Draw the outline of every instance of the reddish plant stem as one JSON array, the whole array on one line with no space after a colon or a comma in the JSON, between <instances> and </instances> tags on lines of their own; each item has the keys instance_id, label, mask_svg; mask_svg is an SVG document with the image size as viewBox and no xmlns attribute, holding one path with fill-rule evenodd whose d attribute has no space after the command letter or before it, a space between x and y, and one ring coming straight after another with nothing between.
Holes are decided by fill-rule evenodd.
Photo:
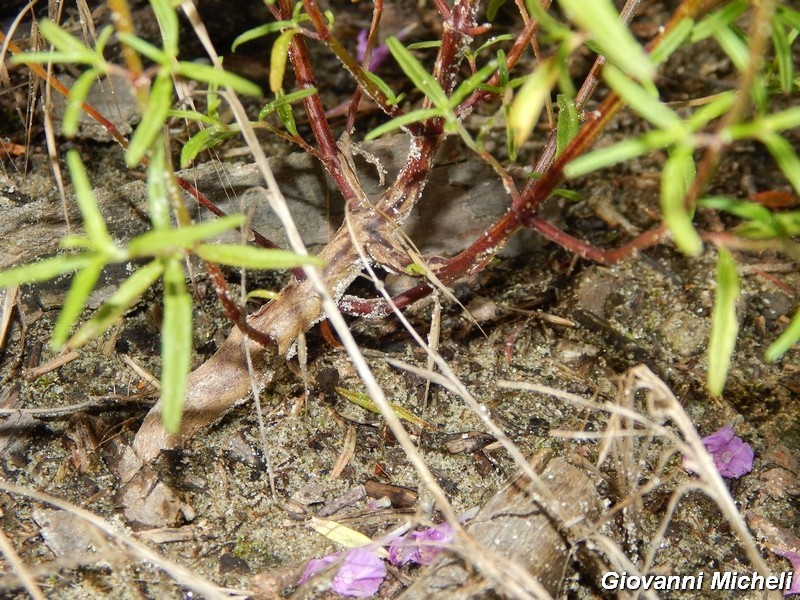
<instances>
[{"instance_id":1,"label":"reddish plant stem","mask_svg":"<svg viewBox=\"0 0 800 600\"><path fill-rule=\"evenodd\" d=\"M668 235L668 231L664 225L660 225L639 235L631 241L617 248L610 250L604 250L570 235L546 221L536 217L529 220L528 226L541 234L548 239L586 259L602 264L612 264L631 257L639 251L663 242Z\"/></svg>"},{"instance_id":2,"label":"reddish plant stem","mask_svg":"<svg viewBox=\"0 0 800 600\"><path fill-rule=\"evenodd\" d=\"M360 87L379 107L387 115L393 117L399 116L402 112L398 106L390 104L387 98L368 76L367 71L344 47L330 31L326 24L324 16L320 11L316 2L305 3L306 9L311 18L312 24L315 28L318 38L326 44L353 76ZM408 127L413 135L414 132L413 125Z\"/></svg>"},{"instance_id":3,"label":"reddish plant stem","mask_svg":"<svg viewBox=\"0 0 800 600\"><path fill-rule=\"evenodd\" d=\"M441 141L443 129L443 119L436 117L420 123L412 137L412 150L409 154L406 164L399 175L397 180L406 180L411 189L419 189L419 193L403 195L387 196L378 204L378 211L391 216L406 214L419 199L422 187L428 176L433 156ZM442 42L434 65L433 74L446 94L450 95L455 88L458 78L458 74L470 37L464 32L475 26L475 2L465 0L454 5L451 14L451 20L445 22L442 37ZM429 105L429 99L425 99L425 106Z\"/></svg>"},{"instance_id":4,"label":"reddish plant stem","mask_svg":"<svg viewBox=\"0 0 800 600\"><path fill-rule=\"evenodd\" d=\"M434 5L437 10L442 17L445 22L450 21L452 17L452 13L450 8L444 0L434 0Z\"/></svg>"},{"instance_id":5,"label":"reddish plant stem","mask_svg":"<svg viewBox=\"0 0 800 600\"><path fill-rule=\"evenodd\" d=\"M476 2L456 2L449 16L445 21L443 25L442 41L433 70L433 74L442 88L448 96L453 92L458 81L459 70L467 48L471 40L471 36L469 32L473 30L475 25Z\"/></svg>"},{"instance_id":6,"label":"reddish plant stem","mask_svg":"<svg viewBox=\"0 0 800 600\"><path fill-rule=\"evenodd\" d=\"M225 212L219 208L200 191L190 183L184 179L176 175L176 180L179 186L193 197L203 206L213 214L218 217L222 217L227 216ZM269 249L278 249L279 246L256 231L251 229L249 231L253 236L254 241L258 246Z\"/></svg>"},{"instance_id":7,"label":"reddish plant stem","mask_svg":"<svg viewBox=\"0 0 800 600\"><path fill-rule=\"evenodd\" d=\"M334 180L342 193L346 201L358 200L358 196L345 175L339 156L339 152L336 142L325 115L325 111L318 92L303 99L304 105L313 134L319 147L321 161L326 170ZM292 39L289 50L289 56L299 89L304 90L316 88L316 79L312 70L309 53L303 37L295 34ZM272 5L271 9L277 20L291 20L293 7L290 0L280 0Z\"/></svg>"},{"instance_id":8,"label":"reddish plant stem","mask_svg":"<svg viewBox=\"0 0 800 600\"><path fill-rule=\"evenodd\" d=\"M582 111L589 100L594 94L600 81L600 72L606 61L605 55L598 55L583 83L578 91L574 100L575 106L578 111ZM555 156L557 145L557 132L553 129L532 170L533 173L544 173L550 166ZM620 14L620 21L628 25L635 15L641 0L627 0ZM531 193L535 180L529 180L523 188L523 195Z\"/></svg>"},{"instance_id":9,"label":"reddish plant stem","mask_svg":"<svg viewBox=\"0 0 800 600\"><path fill-rule=\"evenodd\" d=\"M580 255L592 256L594 260L605 263L622 259L639 249L659 242L664 236L661 226L639 236L636 243L611 251L599 250L564 233L556 234L557 229L538 218L537 213L540 206L564 179L564 167L570 162L587 151L623 104L615 92L611 92L596 111L596 117L585 124L577 135L550 167L545 170L542 177L528 183L522 193L522 201L514 203L509 211L469 248L454 257L437 271L437 276L445 282L450 281L464 274L472 274L483 268L514 233L524 226L535 228L552 239L557 238L563 247ZM647 45L647 52L651 51L684 19L697 17L713 7L713 2L709 3L702 0L684 0L674 12L665 28ZM632 18L635 7L639 0L629 0L625 17ZM590 74L595 81L597 76Z\"/></svg>"},{"instance_id":10,"label":"reddish plant stem","mask_svg":"<svg viewBox=\"0 0 800 600\"><path fill-rule=\"evenodd\" d=\"M250 326L247 322L246 315L240 308L235 300L231 297L230 292L222 272L218 265L207 261L203 261L204 268L208 273L216 294L228 317L244 335L267 347L274 343L269 336Z\"/></svg>"},{"instance_id":11,"label":"reddish plant stem","mask_svg":"<svg viewBox=\"0 0 800 600\"><path fill-rule=\"evenodd\" d=\"M447 284L461 277L479 272L489 263L499 249L523 226L531 227L549 239L585 258L604 264L620 261L643 249L662 242L667 235L666 227L661 225L641 234L627 244L612 250L603 250L567 234L537 216L538 208L564 179L564 168L567 163L581 155L591 146L608 123L624 104L613 91L595 112L593 120L588 121L552 166L543 169L544 176L527 184L520 199L514 201L512 208L495 223L471 246L454 257L435 267L436 275L442 283ZM671 17L667 25L646 48L651 52L676 25L686 18L696 18L713 8L715 1L684 0ZM382 300L362 300L348 298L346 309L352 314L380 315L391 312ZM393 298L399 308L423 297L433 289L429 284L421 284ZM598 59L581 89L578 99L584 105L597 85L597 73L604 62ZM639 0L629 0L622 17L630 19ZM538 164L551 162L546 149Z\"/></svg>"},{"instance_id":12,"label":"reddish plant stem","mask_svg":"<svg viewBox=\"0 0 800 600\"><path fill-rule=\"evenodd\" d=\"M356 316L371 318L382 318L388 316L392 313L392 309L383 298L378 298L366 299L348 295L343 297L338 304L339 309L345 314ZM411 304L429 295L434 288L428 283L422 283L393 297L392 302L398 309L402 309Z\"/></svg>"},{"instance_id":13,"label":"reddish plant stem","mask_svg":"<svg viewBox=\"0 0 800 600\"><path fill-rule=\"evenodd\" d=\"M374 0L373 9L373 13L362 63L362 68L369 72L371 63L372 53L378 41L378 33L383 11L383 0ZM356 118L362 94L362 87L358 84L352 97L348 111L345 129L351 135L354 131Z\"/></svg>"},{"instance_id":14,"label":"reddish plant stem","mask_svg":"<svg viewBox=\"0 0 800 600\"><path fill-rule=\"evenodd\" d=\"M538 22L531 20L524 28L515 42L507 55L506 64L509 71L514 68L536 32L538 28ZM455 112L458 117L462 119L471 113L474 108L497 94L491 91L482 89L477 89L465 100L458 106ZM499 72L493 75L487 82L487 86L498 86L500 83L500 77Z\"/></svg>"},{"instance_id":15,"label":"reddish plant stem","mask_svg":"<svg viewBox=\"0 0 800 600\"><path fill-rule=\"evenodd\" d=\"M535 180L529 191L520 195L520 201L514 203L509 211L468 248L446 262L437 272L437 276L444 282L449 282L459 277L480 271L522 226L541 227L541 222L535 217L539 207L553 192L564 179L564 168L570 161L584 153L594 142L609 121L623 104L616 94L610 94L598 109L599 116L586 124L553 164L539 179ZM573 247L570 240L575 240L564 233L565 247L580 254L586 250L581 247Z\"/></svg>"}]
</instances>

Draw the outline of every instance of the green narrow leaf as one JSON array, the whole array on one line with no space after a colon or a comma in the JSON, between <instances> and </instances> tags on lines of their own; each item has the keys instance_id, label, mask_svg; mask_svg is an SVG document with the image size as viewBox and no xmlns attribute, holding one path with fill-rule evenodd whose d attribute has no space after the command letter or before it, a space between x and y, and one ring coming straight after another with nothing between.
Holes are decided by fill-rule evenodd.
<instances>
[{"instance_id":1,"label":"green narrow leaf","mask_svg":"<svg viewBox=\"0 0 800 600\"><path fill-rule=\"evenodd\" d=\"M258 85L242 77L221 69L209 65L205 65L182 61L177 64L176 71L181 76L221 87L230 87L238 93L249 96L258 97L262 95L262 90Z\"/></svg>"},{"instance_id":2,"label":"green narrow leaf","mask_svg":"<svg viewBox=\"0 0 800 600\"><path fill-rule=\"evenodd\" d=\"M80 63L94 64L98 62L98 56L93 50L89 48L81 41L70 34L58 25L48 19L42 19L39 24L40 34L58 50L63 53L73 56L74 61Z\"/></svg>"},{"instance_id":3,"label":"green narrow leaf","mask_svg":"<svg viewBox=\"0 0 800 600\"><path fill-rule=\"evenodd\" d=\"M249 291L246 296L247 299L254 299L275 300L280 298L280 293L273 291L260 289Z\"/></svg>"},{"instance_id":4,"label":"green narrow leaf","mask_svg":"<svg viewBox=\"0 0 800 600\"><path fill-rule=\"evenodd\" d=\"M752 202L743 201L725 197L715 197L705 197L697 203L705 207L724 211L744 219L759 221L770 224L774 223L774 216L772 212L762 205Z\"/></svg>"},{"instance_id":5,"label":"green narrow leaf","mask_svg":"<svg viewBox=\"0 0 800 600\"><path fill-rule=\"evenodd\" d=\"M79 235L66 235L59 240L59 247L67 249L72 249L93 250L93 244L87 237Z\"/></svg>"},{"instance_id":6,"label":"green narrow leaf","mask_svg":"<svg viewBox=\"0 0 800 600\"><path fill-rule=\"evenodd\" d=\"M449 105L450 109L455 109L459 104L463 100L473 92L476 88L493 74L497 68L497 62L493 59L472 75L461 83L454 91L449 100Z\"/></svg>"},{"instance_id":7,"label":"green narrow leaf","mask_svg":"<svg viewBox=\"0 0 800 600\"><path fill-rule=\"evenodd\" d=\"M613 65L607 65L603 70L604 78L611 88L634 110L643 118L663 129L668 129L682 127L682 121L673 111L655 97Z\"/></svg>"},{"instance_id":8,"label":"green narrow leaf","mask_svg":"<svg viewBox=\"0 0 800 600\"><path fill-rule=\"evenodd\" d=\"M497 54L498 72L500 88L504 90L509 85L510 75L505 52L501 49L498 49Z\"/></svg>"},{"instance_id":9,"label":"green narrow leaf","mask_svg":"<svg viewBox=\"0 0 800 600\"><path fill-rule=\"evenodd\" d=\"M76 134L82 110L82 105L85 101L92 86L99 74L95 69L90 69L82 74L71 87L62 122L62 131L65 136L71 138Z\"/></svg>"},{"instance_id":10,"label":"green narrow leaf","mask_svg":"<svg viewBox=\"0 0 800 600\"><path fill-rule=\"evenodd\" d=\"M292 21L278 21L265 24L246 31L238 36L233 42L231 50L235 52L240 45L279 31L286 28L292 27L296 24Z\"/></svg>"},{"instance_id":11,"label":"green narrow leaf","mask_svg":"<svg viewBox=\"0 0 800 600\"><path fill-rule=\"evenodd\" d=\"M508 41L513 42L515 39L513 35L507 34L500 34L502 35L493 36L488 40L479 46L474 52L474 56L477 56L480 52L493 46L501 42Z\"/></svg>"},{"instance_id":12,"label":"green narrow leaf","mask_svg":"<svg viewBox=\"0 0 800 600\"><path fill-rule=\"evenodd\" d=\"M790 323L777 340L768 347L765 353L765 360L769 362L773 362L777 360L796 344L800 337L800 309L795 314Z\"/></svg>"},{"instance_id":13,"label":"green narrow leaf","mask_svg":"<svg viewBox=\"0 0 800 600\"><path fill-rule=\"evenodd\" d=\"M692 225L692 215L683 204L686 193L694 178L694 162L692 157L691 148L681 147L672 151L663 168L661 180L661 208L664 220L673 236L674 241L680 250L690 256L697 256L702 250L702 241Z\"/></svg>"},{"instance_id":14,"label":"green narrow leaf","mask_svg":"<svg viewBox=\"0 0 800 600\"><path fill-rule=\"evenodd\" d=\"M695 23L692 19L684 18L672 29L650 54L650 59L655 65L659 65L666 61L672 53L682 45L694 29Z\"/></svg>"},{"instance_id":15,"label":"green narrow leaf","mask_svg":"<svg viewBox=\"0 0 800 600\"><path fill-rule=\"evenodd\" d=\"M449 102L446 94L437 81L413 55L402 44L396 37L390 36L385 42L396 61L420 91L438 108L444 111L449 110Z\"/></svg>"},{"instance_id":16,"label":"green narrow leaf","mask_svg":"<svg viewBox=\"0 0 800 600\"><path fill-rule=\"evenodd\" d=\"M795 107L772 114L763 116L759 116L751 121L732 125L722 133L734 140L749 138L762 138L766 135L772 134L782 130L800 126L800 107Z\"/></svg>"},{"instance_id":17,"label":"green narrow leaf","mask_svg":"<svg viewBox=\"0 0 800 600\"><path fill-rule=\"evenodd\" d=\"M765 116L761 120L763 128L776 132L794 128L800 127L800 106L791 108Z\"/></svg>"},{"instance_id":18,"label":"green narrow leaf","mask_svg":"<svg viewBox=\"0 0 800 600\"><path fill-rule=\"evenodd\" d=\"M324 262L314 256L303 256L287 250L266 249L238 244L201 244L194 251L201 259L236 267L242 267L250 269L287 269L305 265L323 266Z\"/></svg>"},{"instance_id":19,"label":"green narrow leaf","mask_svg":"<svg viewBox=\"0 0 800 600\"><path fill-rule=\"evenodd\" d=\"M158 74L153 84L148 102L148 110L143 113L142 118L133 135L126 153L126 165L131 168L139 164L160 133L171 107L173 87L170 74L166 69L162 69Z\"/></svg>"},{"instance_id":20,"label":"green narrow leaf","mask_svg":"<svg viewBox=\"0 0 800 600\"><path fill-rule=\"evenodd\" d=\"M718 94L714 96L712 101L699 108L684 122L691 131L697 131L711 121L719 117L728 112L735 102L736 98L736 93L731 91Z\"/></svg>"},{"instance_id":21,"label":"green narrow leaf","mask_svg":"<svg viewBox=\"0 0 800 600\"><path fill-rule=\"evenodd\" d=\"M81 314L102 270L106 264L103 256L96 256L92 261L74 276L73 281L55 326L51 341L51 345L54 350L60 349L66 341L72 328Z\"/></svg>"},{"instance_id":22,"label":"green narrow leaf","mask_svg":"<svg viewBox=\"0 0 800 600\"><path fill-rule=\"evenodd\" d=\"M740 290L738 274L731 254L725 248L719 248L716 279L717 287L711 321L711 330L708 351L708 371L707 384L710 392L716 396L722 393L736 342L739 327L735 309Z\"/></svg>"},{"instance_id":23,"label":"green narrow leaf","mask_svg":"<svg viewBox=\"0 0 800 600\"><path fill-rule=\"evenodd\" d=\"M167 68L170 66L171 59L166 53L159 48L131 34L123 32L119 32L117 36L121 42L154 62Z\"/></svg>"},{"instance_id":24,"label":"green narrow leaf","mask_svg":"<svg viewBox=\"0 0 800 600\"><path fill-rule=\"evenodd\" d=\"M216 121L210 117L197 111L180 109L170 109L168 113L168 118L178 118L193 121L201 122L207 125L212 125L216 124Z\"/></svg>"},{"instance_id":25,"label":"green narrow leaf","mask_svg":"<svg viewBox=\"0 0 800 600\"><path fill-rule=\"evenodd\" d=\"M525 0L525 5L529 13L534 19L540 23L541 27L549 33L553 34L557 37L563 37L567 32L565 28L551 16L542 4L541 0Z\"/></svg>"},{"instance_id":26,"label":"green narrow leaf","mask_svg":"<svg viewBox=\"0 0 800 600\"><path fill-rule=\"evenodd\" d=\"M772 30L771 34L775 51L775 59L778 69L778 77L780 84L781 91L787 94L791 92L793 88L794 72L794 64L792 50L789 44L787 33L778 17L773 14L772 25Z\"/></svg>"},{"instance_id":27,"label":"green narrow leaf","mask_svg":"<svg viewBox=\"0 0 800 600\"><path fill-rule=\"evenodd\" d=\"M149 0L160 27L162 43L165 51L169 56L174 57L178 55L179 26L176 12L169 0Z\"/></svg>"},{"instance_id":28,"label":"green narrow leaf","mask_svg":"<svg viewBox=\"0 0 800 600\"><path fill-rule=\"evenodd\" d=\"M407 47L408 50L421 50L428 49L437 48L441 47L442 42L439 40L433 40L431 41L422 41L409 44Z\"/></svg>"},{"instance_id":29,"label":"green narrow leaf","mask_svg":"<svg viewBox=\"0 0 800 600\"><path fill-rule=\"evenodd\" d=\"M106 25L101 31L97 37L95 43L95 52L99 58L102 58L103 53L106 46L109 40L114 33L114 27L111 25Z\"/></svg>"},{"instance_id":30,"label":"green narrow leaf","mask_svg":"<svg viewBox=\"0 0 800 600\"><path fill-rule=\"evenodd\" d=\"M162 332L162 361L161 384L162 418L165 429L172 434L177 433L181 421L186 391L186 383L191 366L192 340L192 303L186 287L182 262L178 257L168 260L164 274L164 314Z\"/></svg>"},{"instance_id":31,"label":"green narrow leaf","mask_svg":"<svg viewBox=\"0 0 800 600\"><path fill-rule=\"evenodd\" d=\"M574 102L560 93L557 97L557 104L559 109L557 121L557 135L556 139L557 143L557 147L556 156L560 155L567 146L578 134L580 123L580 119L579 114Z\"/></svg>"},{"instance_id":32,"label":"green narrow leaf","mask_svg":"<svg viewBox=\"0 0 800 600\"><path fill-rule=\"evenodd\" d=\"M283 104L276 107L276 112L285 129L293 136L297 136L298 132L291 104ZM284 90L281 88L276 95L279 99L284 97Z\"/></svg>"},{"instance_id":33,"label":"green narrow leaf","mask_svg":"<svg viewBox=\"0 0 800 600\"><path fill-rule=\"evenodd\" d=\"M115 248L114 243L107 230L104 219L100 211L93 193L92 188L80 157L77 151L69 150L66 157L75 192L76 199L82 216L83 226L90 241L97 250L106 253L112 252Z\"/></svg>"},{"instance_id":34,"label":"green narrow leaf","mask_svg":"<svg viewBox=\"0 0 800 600\"><path fill-rule=\"evenodd\" d=\"M166 165L166 158L165 145L160 143L155 145L147 172L148 194L148 213L154 229L161 230L168 228L170 223L170 209L167 180L169 176Z\"/></svg>"},{"instance_id":35,"label":"green narrow leaf","mask_svg":"<svg viewBox=\"0 0 800 600\"><path fill-rule=\"evenodd\" d=\"M53 51L45 51L41 52L26 52L12 56L8 60L10 65L39 64L45 63L62 64L81 64L95 62L85 60L84 56L78 56L74 53L70 53Z\"/></svg>"},{"instance_id":36,"label":"green narrow leaf","mask_svg":"<svg viewBox=\"0 0 800 600\"><path fill-rule=\"evenodd\" d=\"M101 335L127 311L160 276L164 269L163 261L155 260L136 271L121 284L117 290L96 312L91 319L82 326L67 343L70 348L79 348Z\"/></svg>"},{"instance_id":37,"label":"green narrow leaf","mask_svg":"<svg viewBox=\"0 0 800 600\"><path fill-rule=\"evenodd\" d=\"M273 45L270 60L270 73L269 78L271 91L276 94L282 89L283 80L288 57L289 48L293 37L298 33L297 29L293 28L282 32Z\"/></svg>"},{"instance_id":38,"label":"green narrow leaf","mask_svg":"<svg viewBox=\"0 0 800 600\"><path fill-rule=\"evenodd\" d=\"M386 98L389 105L393 106L399 104L400 98L396 96L393 91L386 82L375 73L368 71L363 71L363 73L383 94ZM402 97L403 93L399 96Z\"/></svg>"},{"instance_id":39,"label":"green narrow leaf","mask_svg":"<svg viewBox=\"0 0 800 600\"><path fill-rule=\"evenodd\" d=\"M410 112L393 119L377 127L365 136L365 141L369 141L377 138L389 132L409 124L422 121L434 117L442 117L442 111L436 108L431 109L421 109Z\"/></svg>"},{"instance_id":40,"label":"green narrow leaf","mask_svg":"<svg viewBox=\"0 0 800 600\"><path fill-rule=\"evenodd\" d=\"M788 26L799 31L800 31L800 11L794 10L782 5L777 6L777 11L780 20Z\"/></svg>"},{"instance_id":41,"label":"green narrow leaf","mask_svg":"<svg viewBox=\"0 0 800 600\"><path fill-rule=\"evenodd\" d=\"M189 139L184 145L181 151L180 162L181 169L187 168L200 152L210 149L225 140L234 137L239 133L238 128L221 130L216 126L211 126L201 130Z\"/></svg>"},{"instance_id":42,"label":"green narrow leaf","mask_svg":"<svg viewBox=\"0 0 800 600\"><path fill-rule=\"evenodd\" d=\"M794 188L796 193L800 195L800 159L791 143L777 133L771 133L767 132L760 136L762 142L763 142L778 165L783 174Z\"/></svg>"},{"instance_id":43,"label":"green narrow leaf","mask_svg":"<svg viewBox=\"0 0 800 600\"><path fill-rule=\"evenodd\" d=\"M679 137L683 137L683 133L676 130L664 131L656 130L634 139L628 139L599 150L593 151L577 158L566 165L565 170L566 177L578 177L593 171L622 162L643 154L657 148L662 148L676 142Z\"/></svg>"},{"instance_id":44,"label":"green narrow leaf","mask_svg":"<svg viewBox=\"0 0 800 600\"><path fill-rule=\"evenodd\" d=\"M749 49L746 40L731 27L727 27L715 31L714 38L736 67L740 72L744 72L747 68L749 61Z\"/></svg>"},{"instance_id":45,"label":"green narrow leaf","mask_svg":"<svg viewBox=\"0 0 800 600\"><path fill-rule=\"evenodd\" d=\"M274 100L264 106L259 113L259 121L265 120L268 116L282 107L295 103L317 93L317 88L314 87L306 89L300 90L284 95L280 95Z\"/></svg>"},{"instance_id":46,"label":"green narrow leaf","mask_svg":"<svg viewBox=\"0 0 800 600\"><path fill-rule=\"evenodd\" d=\"M726 28L737 19L749 8L750 4L749 0L734 0L725 4L720 10L713 12L699 21L693 30L689 41L693 44L713 35L716 31Z\"/></svg>"},{"instance_id":47,"label":"green narrow leaf","mask_svg":"<svg viewBox=\"0 0 800 600\"><path fill-rule=\"evenodd\" d=\"M499 10L504 4L506 0L490 0L488 5L486 14L486 18L490 21L494 20Z\"/></svg>"},{"instance_id":48,"label":"green narrow leaf","mask_svg":"<svg viewBox=\"0 0 800 600\"><path fill-rule=\"evenodd\" d=\"M527 140L536 124L546 101L550 96L551 90L558 77L558 69L552 57L540 63L515 96L509 109L508 118L508 125L513 135L514 145L517 149Z\"/></svg>"},{"instance_id":49,"label":"green narrow leaf","mask_svg":"<svg viewBox=\"0 0 800 600\"><path fill-rule=\"evenodd\" d=\"M64 273L84 268L93 261L93 253L86 253L58 256L31 263L0 272L0 288L4 288L9 286L49 280Z\"/></svg>"},{"instance_id":50,"label":"green narrow leaf","mask_svg":"<svg viewBox=\"0 0 800 600\"><path fill-rule=\"evenodd\" d=\"M620 21L619 16L611 0L560 0L560 4L572 21L591 34L594 40L602 50L603 54L625 71L641 81L651 81L654 74L654 66L642 47L637 42L628 28Z\"/></svg>"},{"instance_id":51,"label":"green narrow leaf","mask_svg":"<svg viewBox=\"0 0 800 600\"><path fill-rule=\"evenodd\" d=\"M229 215L221 218L185 227L165 229L147 232L131 240L128 249L131 257L152 256L190 247L196 243L238 227L246 221L244 215Z\"/></svg>"}]
</instances>

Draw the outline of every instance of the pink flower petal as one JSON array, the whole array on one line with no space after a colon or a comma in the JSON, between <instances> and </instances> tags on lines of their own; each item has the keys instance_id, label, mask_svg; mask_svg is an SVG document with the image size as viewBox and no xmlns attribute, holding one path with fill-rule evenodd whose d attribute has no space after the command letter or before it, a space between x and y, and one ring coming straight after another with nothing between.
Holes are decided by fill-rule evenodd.
<instances>
[{"instance_id":1,"label":"pink flower petal","mask_svg":"<svg viewBox=\"0 0 800 600\"><path fill-rule=\"evenodd\" d=\"M367 597L376 593L386 576L386 567L382 560L371 549L360 547L349 551L344 557L342 564L332 581L331 589L335 592L344 596Z\"/></svg>"}]
</instances>

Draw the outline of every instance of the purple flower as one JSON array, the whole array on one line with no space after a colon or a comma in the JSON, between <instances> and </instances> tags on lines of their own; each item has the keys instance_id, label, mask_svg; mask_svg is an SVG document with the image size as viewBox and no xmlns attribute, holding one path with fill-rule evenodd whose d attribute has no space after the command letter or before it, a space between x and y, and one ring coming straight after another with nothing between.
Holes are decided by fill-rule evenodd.
<instances>
[{"instance_id":1,"label":"purple flower","mask_svg":"<svg viewBox=\"0 0 800 600\"><path fill-rule=\"evenodd\" d=\"M784 590L784 596L800 594L800 553L794 550L780 547L777 548L773 547L772 550L775 554L789 560L792 566L794 573L791 585L788 590Z\"/></svg>"},{"instance_id":2,"label":"purple flower","mask_svg":"<svg viewBox=\"0 0 800 600\"><path fill-rule=\"evenodd\" d=\"M383 44L373 48L369 65L367 70L373 72L386 60L390 52L388 46ZM364 29L357 34L357 41L356 56L359 62L363 63L365 58L368 38L368 31Z\"/></svg>"},{"instance_id":3,"label":"purple flower","mask_svg":"<svg viewBox=\"0 0 800 600\"><path fill-rule=\"evenodd\" d=\"M382 44L374 47L371 56L370 63L366 70L373 72L387 59L390 54L390 50L386 44ZM357 38L356 57L360 63L363 63L365 58L368 38L368 30L363 29L358 32ZM399 31L394 36L399 40L403 40L417 27L416 23L412 23Z\"/></svg>"},{"instance_id":4,"label":"purple flower","mask_svg":"<svg viewBox=\"0 0 800 600\"><path fill-rule=\"evenodd\" d=\"M297 585L301 585L310 579L328 568L332 564L338 561L341 557L342 553L335 553L317 559L313 559L309 561L303 573L297 583Z\"/></svg>"},{"instance_id":5,"label":"purple flower","mask_svg":"<svg viewBox=\"0 0 800 600\"><path fill-rule=\"evenodd\" d=\"M345 596L362 597L367 597L376 593L386 576L386 567L382 560L370 549L363 547L350 550L345 556L341 566L332 581L332 591Z\"/></svg>"},{"instance_id":6,"label":"purple flower","mask_svg":"<svg viewBox=\"0 0 800 600\"><path fill-rule=\"evenodd\" d=\"M443 523L420 531L412 532L404 536L399 537L392 541L389 550L389 559L392 564L399 566L411 563L426 565L431 563L437 555L443 551L453 540L453 528L447 523Z\"/></svg>"},{"instance_id":7,"label":"purple flower","mask_svg":"<svg viewBox=\"0 0 800 600\"><path fill-rule=\"evenodd\" d=\"M365 547L361 547L350 550L346 553L336 553L309 561L304 572L296 584L301 585L333 564L337 562L341 563L331 582L331 589L338 594L345 596L360 597L367 597L376 593L386 576L386 568L384 563L374 552Z\"/></svg>"},{"instance_id":8,"label":"purple flower","mask_svg":"<svg viewBox=\"0 0 800 600\"><path fill-rule=\"evenodd\" d=\"M753 466L754 452L752 447L734 434L732 426L726 425L714 433L702 439L703 444L712 457L715 465L721 476L727 478L738 478L752 470Z\"/></svg>"}]
</instances>

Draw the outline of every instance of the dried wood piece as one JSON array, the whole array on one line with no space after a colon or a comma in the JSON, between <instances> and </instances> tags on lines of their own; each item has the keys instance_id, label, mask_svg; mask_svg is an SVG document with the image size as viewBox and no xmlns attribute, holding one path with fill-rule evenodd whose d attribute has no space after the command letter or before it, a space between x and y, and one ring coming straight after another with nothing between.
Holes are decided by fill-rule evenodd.
<instances>
[{"instance_id":1,"label":"dried wood piece","mask_svg":"<svg viewBox=\"0 0 800 600\"><path fill-rule=\"evenodd\" d=\"M357 502L364 498L366 494L364 486L359 484L352 487L343 495L338 497L329 499L318 512L317 516L321 518L326 518L336 513L345 508L353 505Z\"/></svg>"},{"instance_id":2,"label":"dried wood piece","mask_svg":"<svg viewBox=\"0 0 800 600\"><path fill-rule=\"evenodd\" d=\"M418 495L416 491L410 488L373 481L366 481L365 486L366 494L373 498L379 499L384 497L388 497L393 508L410 508L416 504Z\"/></svg>"},{"instance_id":3,"label":"dried wood piece","mask_svg":"<svg viewBox=\"0 0 800 600\"><path fill-rule=\"evenodd\" d=\"M344 445L335 463L330 476L330 480L333 481L337 479L355 454L356 442L356 436L357 437L355 428L351 425L347 427Z\"/></svg>"},{"instance_id":4,"label":"dried wood piece","mask_svg":"<svg viewBox=\"0 0 800 600\"><path fill-rule=\"evenodd\" d=\"M519 476L490 499L466 529L477 542L504 557L517 563L537 578L554 597L561 587L571 554L571 543L567 526L563 523L554 523L549 515L535 499L537 495L533 484L525 477ZM451 600L463 600L502 596L493 583L480 578L473 568L460 557L448 553L443 555L426 570L415 583L404 592L402 599L431 598ZM601 502L594 485L585 474L562 458L543 459L537 456L537 462L547 462L536 468L558 502L561 510L568 521L595 519L601 512Z\"/></svg>"}]
</instances>

